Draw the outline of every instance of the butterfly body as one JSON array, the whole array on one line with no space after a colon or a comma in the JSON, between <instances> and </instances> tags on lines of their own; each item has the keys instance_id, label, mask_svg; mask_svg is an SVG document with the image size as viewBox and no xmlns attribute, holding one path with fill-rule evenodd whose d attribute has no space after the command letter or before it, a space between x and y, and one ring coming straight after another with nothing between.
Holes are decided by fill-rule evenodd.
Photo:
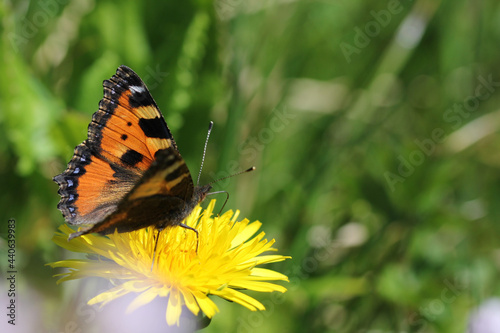
<instances>
[{"instance_id":1,"label":"butterfly body","mask_svg":"<svg viewBox=\"0 0 500 333\"><path fill-rule=\"evenodd\" d=\"M204 200L212 186L194 186L191 175L182 157L163 117L146 86L135 72L125 66L120 66L113 78L104 81L104 97L99 104L99 109L93 116L88 131L87 140L77 146L66 170L53 179L59 186L61 199L58 205L67 223L75 225L90 225L87 229L71 234L70 239L84 234L96 232L102 234L133 231L149 226L154 226L160 230L168 226L182 225L182 221L188 216L196 205Z\"/></svg>"}]
</instances>

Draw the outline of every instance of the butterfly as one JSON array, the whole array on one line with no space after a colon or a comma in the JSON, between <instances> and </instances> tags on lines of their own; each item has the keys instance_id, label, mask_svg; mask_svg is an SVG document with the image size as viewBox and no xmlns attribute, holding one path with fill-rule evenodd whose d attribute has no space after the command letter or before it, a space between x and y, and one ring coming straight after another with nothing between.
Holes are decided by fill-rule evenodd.
<instances>
[{"instance_id":1,"label":"butterfly","mask_svg":"<svg viewBox=\"0 0 500 333\"><path fill-rule=\"evenodd\" d=\"M212 187L211 185L195 186L187 165L181 156L174 139L157 105L145 84L134 71L123 64L110 79L103 82L104 96L88 127L87 139L76 147L65 171L52 179L60 186L58 192L61 197L58 207L67 223L74 225L90 225L90 227L71 234L68 239L91 233L108 234L115 232L128 232L150 226L154 226L160 230L168 226L179 226L198 232L182 222L197 204L203 201Z\"/></svg>"}]
</instances>

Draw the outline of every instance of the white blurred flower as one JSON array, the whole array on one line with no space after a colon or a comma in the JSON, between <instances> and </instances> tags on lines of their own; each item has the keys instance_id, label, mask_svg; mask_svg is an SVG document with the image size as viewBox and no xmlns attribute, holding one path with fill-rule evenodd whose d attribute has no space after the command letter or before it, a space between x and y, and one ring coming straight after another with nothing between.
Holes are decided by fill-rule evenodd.
<instances>
[{"instance_id":1,"label":"white blurred flower","mask_svg":"<svg viewBox=\"0 0 500 333\"><path fill-rule=\"evenodd\" d=\"M500 298L491 298L482 303L477 309L472 312L469 321L469 328L468 333L500 333Z\"/></svg>"}]
</instances>

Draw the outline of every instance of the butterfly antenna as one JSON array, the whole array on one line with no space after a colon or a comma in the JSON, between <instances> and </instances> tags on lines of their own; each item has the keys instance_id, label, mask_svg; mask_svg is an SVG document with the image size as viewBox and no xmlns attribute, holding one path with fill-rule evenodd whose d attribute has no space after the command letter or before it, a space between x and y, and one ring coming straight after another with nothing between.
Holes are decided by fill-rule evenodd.
<instances>
[{"instance_id":1,"label":"butterfly antenna","mask_svg":"<svg viewBox=\"0 0 500 333\"><path fill-rule=\"evenodd\" d=\"M204 163L207 146L209 139L213 126L213 121L210 121L206 139L203 152L201 164L200 169L197 180L197 185L198 187L199 183L200 178Z\"/></svg>"},{"instance_id":2,"label":"butterfly antenna","mask_svg":"<svg viewBox=\"0 0 500 333\"><path fill-rule=\"evenodd\" d=\"M215 183L226 179L229 178L245 173L250 172L255 170L257 168L254 166L250 167L250 168L243 171L241 171L237 173L227 176L224 177L213 181L208 184L209 185L211 185ZM214 193L213 191L212 193Z\"/></svg>"},{"instance_id":3,"label":"butterfly antenna","mask_svg":"<svg viewBox=\"0 0 500 333\"><path fill-rule=\"evenodd\" d=\"M209 183L208 185L211 185L219 181L235 176L245 173L253 171L256 169L255 166L253 166L248 169L222 178L216 180ZM216 191L214 192L210 192L206 194L208 195L212 195L216 194L225 193L226 195L226 199L219 212L218 216L220 216L220 215L226 204L229 199L229 192L225 191Z\"/></svg>"}]
</instances>

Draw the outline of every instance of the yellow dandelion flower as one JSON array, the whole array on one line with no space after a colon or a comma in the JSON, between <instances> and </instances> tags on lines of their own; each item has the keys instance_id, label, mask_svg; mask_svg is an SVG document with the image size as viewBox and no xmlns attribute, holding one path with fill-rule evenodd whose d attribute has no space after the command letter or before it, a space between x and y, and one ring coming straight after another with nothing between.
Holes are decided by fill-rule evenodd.
<instances>
[{"instance_id":1,"label":"yellow dandelion flower","mask_svg":"<svg viewBox=\"0 0 500 333\"><path fill-rule=\"evenodd\" d=\"M239 212L229 211L218 217L211 217L216 200L212 200L204 212L200 206L196 207L191 214L183 223L198 230L199 236L198 240L193 231L180 227L170 227L159 233L152 227L126 233L115 233L106 237L98 235L85 235L67 242L67 236L74 231L66 225L60 227L60 232L54 236L54 242L65 249L89 254L88 259L78 260L66 260L50 263L51 267L62 267L69 268L68 272L55 275L60 277L57 283L80 278L97 276L112 280L115 287L92 298L88 303L105 305L112 300L129 293L138 293L137 297L128 305L127 313L152 301L157 297L168 297L166 320L169 325L179 325L179 319L184 306L197 316L200 310L210 319L219 311L217 306L208 296L213 295L240 304L253 311L265 310L264 306L257 300L241 292L242 289L264 292L278 291L283 293L287 288L267 281L288 280L286 276L277 272L257 266L291 258L280 255L261 255L266 251L276 251L272 246L275 240L267 241L264 231L252 238L262 224L257 221L250 223L247 219L237 222ZM154 250L157 235L159 237L155 255Z\"/></svg>"}]
</instances>

